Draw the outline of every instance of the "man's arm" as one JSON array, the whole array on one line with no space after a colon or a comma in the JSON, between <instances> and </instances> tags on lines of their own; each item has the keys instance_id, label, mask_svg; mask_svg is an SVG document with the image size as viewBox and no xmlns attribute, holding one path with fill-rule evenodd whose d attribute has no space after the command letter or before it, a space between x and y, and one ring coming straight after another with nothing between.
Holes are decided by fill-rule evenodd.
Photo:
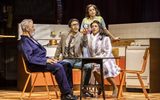
<instances>
[{"instance_id":1,"label":"man's arm","mask_svg":"<svg viewBox=\"0 0 160 100\"><path fill-rule=\"evenodd\" d=\"M57 48L56 49L55 56L54 57L55 59L59 59L59 56L62 52L62 47L63 43L62 45L63 39L63 37L61 37L61 39L59 43Z\"/></svg>"},{"instance_id":2,"label":"man's arm","mask_svg":"<svg viewBox=\"0 0 160 100\"><path fill-rule=\"evenodd\" d=\"M35 49L32 47L35 47L30 45L35 45L31 42L29 42L31 41L27 39L25 40L24 41L21 45L21 47L25 56L29 63L42 65L46 65L47 60L46 55L41 55L35 54L35 50L34 52ZM38 49L39 48L36 48L36 52Z\"/></svg>"},{"instance_id":3,"label":"man's arm","mask_svg":"<svg viewBox=\"0 0 160 100\"><path fill-rule=\"evenodd\" d=\"M81 38L81 43L82 47L87 47L88 43L88 41L87 34L83 34L83 36Z\"/></svg>"}]
</instances>

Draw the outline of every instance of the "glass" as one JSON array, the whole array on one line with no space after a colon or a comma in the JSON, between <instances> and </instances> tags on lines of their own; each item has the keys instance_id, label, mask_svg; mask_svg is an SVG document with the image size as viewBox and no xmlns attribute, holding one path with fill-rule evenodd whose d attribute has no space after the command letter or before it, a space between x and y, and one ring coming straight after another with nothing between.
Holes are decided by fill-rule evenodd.
<instances>
[{"instance_id":1,"label":"glass","mask_svg":"<svg viewBox=\"0 0 160 100\"><path fill-rule=\"evenodd\" d=\"M54 31L52 31L50 35L50 36L55 37L56 36L56 32Z\"/></svg>"}]
</instances>

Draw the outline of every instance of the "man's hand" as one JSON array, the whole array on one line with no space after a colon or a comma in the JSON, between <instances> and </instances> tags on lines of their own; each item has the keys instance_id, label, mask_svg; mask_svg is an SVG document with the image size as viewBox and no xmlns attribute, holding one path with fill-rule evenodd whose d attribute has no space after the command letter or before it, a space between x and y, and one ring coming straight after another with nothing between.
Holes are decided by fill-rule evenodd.
<instances>
[{"instance_id":1,"label":"man's hand","mask_svg":"<svg viewBox=\"0 0 160 100\"><path fill-rule=\"evenodd\" d=\"M84 29L80 32L84 34L82 35L85 35L89 33L91 31L88 29Z\"/></svg>"},{"instance_id":2,"label":"man's hand","mask_svg":"<svg viewBox=\"0 0 160 100\"><path fill-rule=\"evenodd\" d=\"M58 62L59 61L53 58L48 58L47 61L47 63L53 64Z\"/></svg>"}]
</instances>

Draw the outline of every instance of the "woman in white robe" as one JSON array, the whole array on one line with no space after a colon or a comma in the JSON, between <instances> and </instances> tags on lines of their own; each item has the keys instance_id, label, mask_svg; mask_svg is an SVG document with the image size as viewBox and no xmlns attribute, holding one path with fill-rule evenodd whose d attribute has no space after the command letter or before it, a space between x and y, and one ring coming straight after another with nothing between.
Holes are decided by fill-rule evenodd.
<instances>
[{"instance_id":1,"label":"woman in white robe","mask_svg":"<svg viewBox=\"0 0 160 100\"><path fill-rule=\"evenodd\" d=\"M91 23L91 30L92 30L91 34L88 34L88 47L90 54L91 57L113 57L112 52L112 47L110 38L107 36L106 35L103 31L101 24L100 25L99 21L96 20ZM106 78L113 87L113 91L112 96L115 97L117 96L117 92L118 90L114 80L114 76L115 77L120 74L120 69L116 64L115 59L104 59L103 62L103 70L104 78L105 80ZM93 69L93 73L95 77L95 79L98 83L102 82L100 80L100 68L98 64L94 64L95 67ZM98 94L100 95L101 93L101 89L99 88Z\"/></svg>"}]
</instances>

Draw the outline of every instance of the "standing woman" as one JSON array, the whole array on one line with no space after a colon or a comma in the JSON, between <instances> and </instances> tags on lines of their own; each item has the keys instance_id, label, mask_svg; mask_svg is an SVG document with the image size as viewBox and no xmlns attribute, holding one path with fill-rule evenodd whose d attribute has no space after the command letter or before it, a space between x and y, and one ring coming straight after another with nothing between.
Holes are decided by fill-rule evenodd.
<instances>
[{"instance_id":1,"label":"standing woman","mask_svg":"<svg viewBox=\"0 0 160 100\"><path fill-rule=\"evenodd\" d=\"M87 5L86 9L86 13L85 17L82 21L81 25L80 32L85 33L89 33L91 30L90 25L94 20L98 20L102 26L102 27L105 32L106 33L114 40L118 40L119 38L120 37L116 37L111 33L107 30L106 25L103 18L102 18L98 9L96 6L97 5L92 4L88 4L90 5Z\"/></svg>"},{"instance_id":2,"label":"standing woman","mask_svg":"<svg viewBox=\"0 0 160 100\"><path fill-rule=\"evenodd\" d=\"M112 47L110 38L103 32L103 26L101 26L100 22L96 20L92 22L90 26L91 28L91 34L88 34L88 47L91 57L113 57L112 52ZM113 87L113 91L112 96L115 97L117 96L118 90L118 89L115 83L114 77L115 77L120 74L120 69L116 64L115 60L113 59L104 59L103 62L103 68L104 78L105 80L106 78ZM93 72L95 79L99 84L101 83L100 72L100 66L98 64L94 64ZM101 93L101 89L99 87L98 91L98 95L102 94Z\"/></svg>"}]
</instances>

